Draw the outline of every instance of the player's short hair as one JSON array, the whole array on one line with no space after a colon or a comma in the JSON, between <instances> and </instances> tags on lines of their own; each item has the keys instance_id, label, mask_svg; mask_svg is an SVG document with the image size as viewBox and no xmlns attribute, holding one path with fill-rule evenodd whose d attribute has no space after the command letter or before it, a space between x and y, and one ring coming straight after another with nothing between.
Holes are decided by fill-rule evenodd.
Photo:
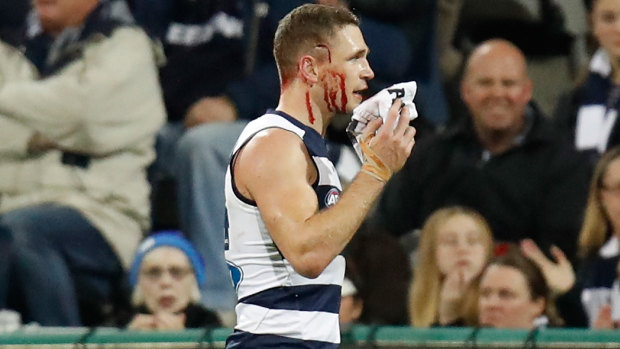
<instances>
[{"instance_id":1,"label":"player's short hair","mask_svg":"<svg viewBox=\"0 0 620 349\"><path fill-rule=\"evenodd\" d=\"M296 73L297 65L297 60L302 54L309 53L319 45L328 43L336 30L347 25L354 25L359 26L359 18L344 7L313 4L306 4L296 8L289 13L280 21L274 37L273 52L279 72L281 83Z\"/></svg>"}]
</instances>

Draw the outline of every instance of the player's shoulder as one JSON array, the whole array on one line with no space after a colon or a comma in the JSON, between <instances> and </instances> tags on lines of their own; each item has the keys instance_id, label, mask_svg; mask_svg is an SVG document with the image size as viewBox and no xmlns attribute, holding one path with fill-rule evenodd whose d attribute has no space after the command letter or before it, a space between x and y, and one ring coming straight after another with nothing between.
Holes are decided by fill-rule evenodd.
<instances>
[{"instance_id":1,"label":"player's shoulder","mask_svg":"<svg viewBox=\"0 0 620 349\"><path fill-rule=\"evenodd\" d=\"M287 130L279 128L269 128L257 132L245 145L241 151L239 160L247 163L248 161L256 166L261 167L261 165L273 166L288 165L303 162L305 162L308 156L307 150L302 139L296 134Z\"/></svg>"},{"instance_id":2,"label":"player's shoulder","mask_svg":"<svg viewBox=\"0 0 620 349\"><path fill-rule=\"evenodd\" d=\"M295 149L296 145L300 145L303 144L303 139L296 134L288 130L275 127L273 128L269 128L258 131L253 138L246 143L246 148L250 147L268 151L270 154L290 152Z\"/></svg>"}]
</instances>

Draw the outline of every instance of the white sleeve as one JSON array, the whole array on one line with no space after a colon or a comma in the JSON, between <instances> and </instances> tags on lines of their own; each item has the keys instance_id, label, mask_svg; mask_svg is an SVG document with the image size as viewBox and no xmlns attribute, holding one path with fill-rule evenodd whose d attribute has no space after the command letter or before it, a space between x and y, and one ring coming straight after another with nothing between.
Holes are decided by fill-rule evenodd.
<instances>
[{"instance_id":1,"label":"white sleeve","mask_svg":"<svg viewBox=\"0 0 620 349\"><path fill-rule=\"evenodd\" d=\"M0 156L4 157L19 156L24 156L27 152L27 144L34 132L31 128L17 121L11 119L4 115L0 114L0 138L3 142L0 142ZM5 85L9 85L13 82L27 79L33 79L36 73L32 66L17 49L0 41L0 91Z\"/></svg>"}]
</instances>

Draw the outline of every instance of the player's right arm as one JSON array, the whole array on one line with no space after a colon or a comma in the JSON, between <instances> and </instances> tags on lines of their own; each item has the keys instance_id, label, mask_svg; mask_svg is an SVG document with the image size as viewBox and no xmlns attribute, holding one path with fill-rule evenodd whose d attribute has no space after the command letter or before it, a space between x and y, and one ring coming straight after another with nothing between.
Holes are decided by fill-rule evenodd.
<instances>
[{"instance_id":1,"label":"player's right arm","mask_svg":"<svg viewBox=\"0 0 620 349\"><path fill-rule=\"evenodd\" d=\"M312 186L317 174L313 163L301 139L293 133L280 129L269 129L260 132L237 154L234 166L235 185L242 195L256 202L264 222L274 241L284 256L298 273L309 278L317 277L344 248L360 225L386 183L367 172L360 172L336 204L327 209L319 211L317 198ZM395 103L384 125L371 140L370 147L377 156L394 172L401 168L409 155L413 146L415 130L408 125L408 120L405 116L396 122L400 103ZM366 136L373 135L382 123L379 119L367 125Z\"/></svg>"}]
</instances>

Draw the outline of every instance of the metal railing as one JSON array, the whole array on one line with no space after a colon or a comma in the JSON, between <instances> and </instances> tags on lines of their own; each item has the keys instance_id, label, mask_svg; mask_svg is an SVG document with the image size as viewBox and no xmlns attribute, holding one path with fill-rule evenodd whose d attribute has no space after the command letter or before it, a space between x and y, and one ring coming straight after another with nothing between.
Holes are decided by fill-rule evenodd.
<instances>
[{"instance_id":1,"label":"metal railing","mask_svg":"<svg viewBox=\"0 0 620 349\"><path fill-rule=\"evenodd\" d=\"M465 328L442 328L418 329L407 327L379 326L354 326L351 330L343 334L341 348L348 348L509 348L620 348L620 331L607 330L569 329L513 330ZM198 348L223 348L227 337L232 329L220 328L194 329L182 331L133 331L111 328L77 328L27 327L13 332L0 334L0 348L129 348L193 349Z\"/></svg>"}]
</instances>

